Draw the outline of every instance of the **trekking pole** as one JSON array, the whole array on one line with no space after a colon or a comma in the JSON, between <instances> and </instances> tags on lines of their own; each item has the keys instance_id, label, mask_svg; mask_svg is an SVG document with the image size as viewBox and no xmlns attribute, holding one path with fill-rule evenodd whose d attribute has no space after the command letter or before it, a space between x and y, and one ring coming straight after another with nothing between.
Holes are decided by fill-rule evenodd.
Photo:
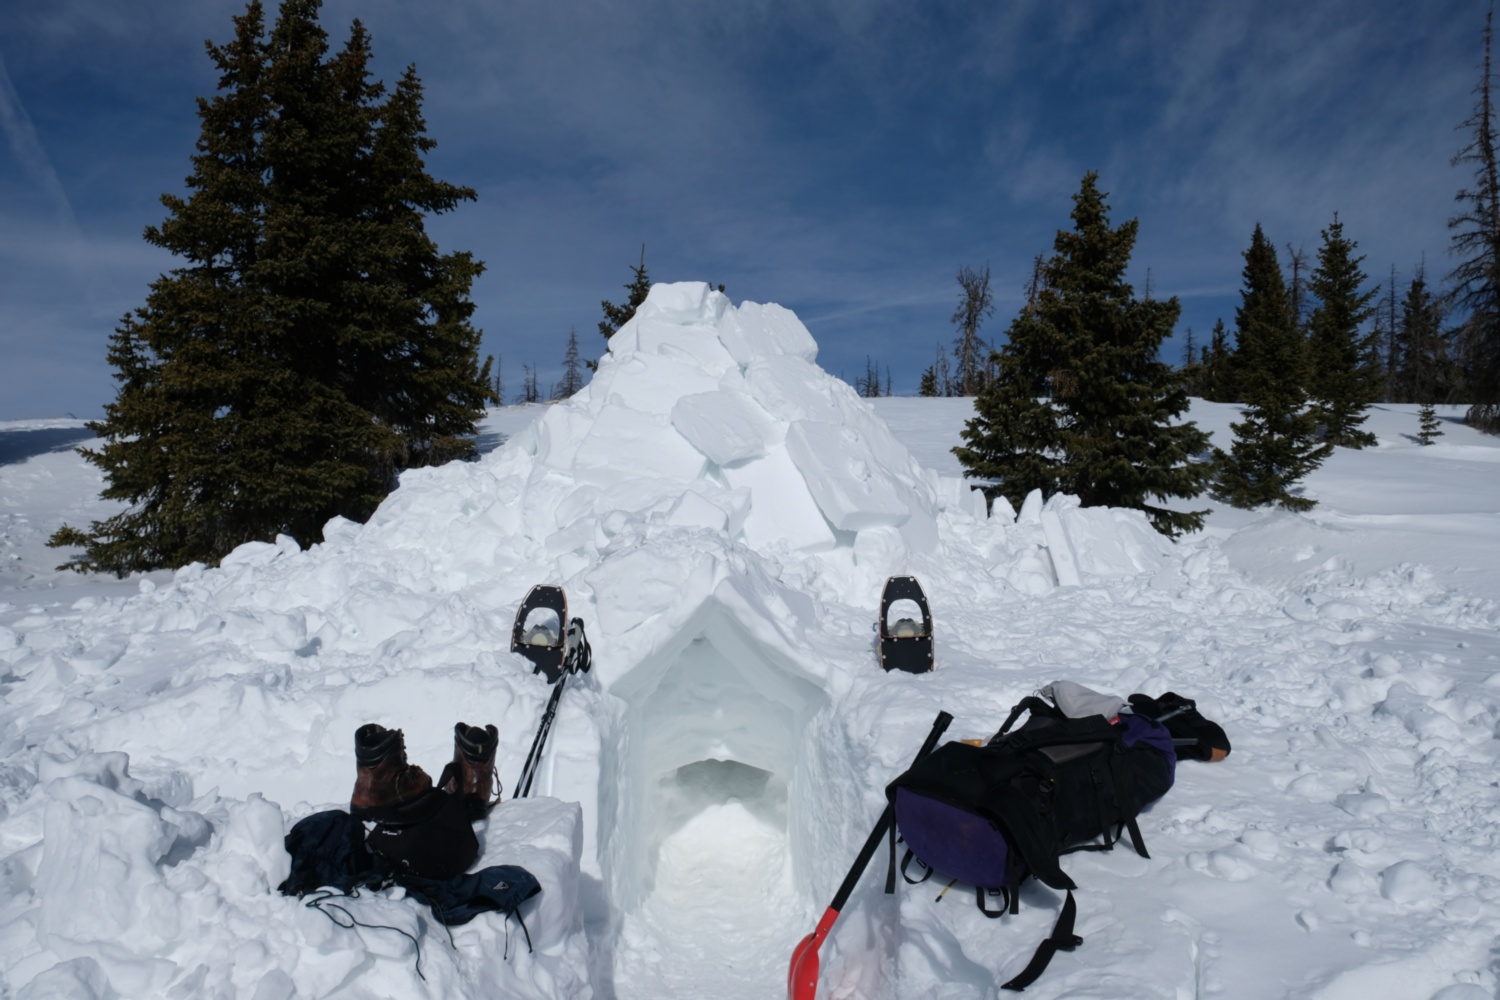
<instances>
[{"instance_id":1,"label":"trekking pole","mask_svg":"<svg viewBox=\"0 0 1500 1000\"><path fill-rule=\"evenodd\" d=\"M528 797L536 772L540 765L542 752L554 718L566 680L565 673L554 686L549 700L539 723L538 730L515 787L516 791L512 798L523 798Z\"/></svg>"},{"instance_id":2,"label":"trekking pole","mask_svg":"<svg viewBox=\"0 0 1500 1000\"><path fill-rule=\"evenodd\" d=\"M538 726L538 730L515 787L516 791L513 798L524 798L529 796L536 774L539 769L546 742L556 716L561 696L569 674L581 671L586 672L591 668L591 649L586 639L582 619L574 618L567 628L565 637L566 651L563 666Z\"/></svg>"},{"instance_id":3,"label":"trekking pole","mask_svg":"<svg viewBox=\"0 0 1500 1000\"><path fill-rule=\"evenodd\" d=\"M894 805L888 804L857 857L829 907L822 916L814 932L802 939L794 951L789 968L788 983L788 1000L814 1000L820 968L818 951L874 853L894 822ZM921 760L933 750L953 718L949 713L940 712L934 722L932 729L917 754L914 763Z\"/></svg>"}]
</instances>

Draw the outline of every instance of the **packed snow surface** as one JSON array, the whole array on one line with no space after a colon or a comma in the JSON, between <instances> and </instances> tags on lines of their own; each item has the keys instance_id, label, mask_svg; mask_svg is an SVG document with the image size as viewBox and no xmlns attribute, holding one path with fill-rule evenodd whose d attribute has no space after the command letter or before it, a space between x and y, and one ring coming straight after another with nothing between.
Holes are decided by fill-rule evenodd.
<instances>
[{"instance_id":1,"label":"packed snow surface","mask_svg":"<svg viewBox=\"0 0 1500 1000\"><path fill-rule=\"evenodd\" d=\"M1500 442L1463 428L1449 409L1438 445L1418 447L1414 407L1374 407L1375 448L1336 453L1305 485L1320 505L1308 514L1213 509L1204 532L1170 544L1133 511L1082 508L1065 495L986 509L949 452L971 412L968 400L863 399L816 366L816 345L793 313L684 284L659 286L612 342L591 385L567 403L496 410L483 427L481 461L410 473L366 526L335 520L309 552L286 540L240 547L217 570L195 566L118 581L57 571L49 533L110 514L97 472L70 450L91 436L77 420L0 423L0 997L717 997L780 997L792 947L812 929L938 710L956 715L949 737L987 737L1019 698L1058 678L1114 693L1179 691L1227 728L1235 752L1222 764L1183 763L1174 789L1141 818L1151 860L1126 852L1069 855L1084 946L1059 956L1029 994L1041 997L1493 998L1500 919L1500 604ZM480 828L484 864L523 864L544 888L523 910L535 949L492 915L447 933L397 889L340 902L367 927L347 928L275 891L288 866L281 837L302 816L348 803L354 728L371 721L404 729L410 757L434 774L451 755L453 722L499 725L501 779L515 780L549 689L508 646L511 618L530 585L560 583L594 644L594 673L569 680L533 799L503 803ZM961 886L938 901L932 883L886 896L878 870L866 874L823 949L820 997L993 998L1052 927L1061 898L1031 883L1018 915L987 921ZM937 671L921 676L880 672L872 633L881 585L894 572L919 576L936 614ZM1225 445L1234 407L1196 402L1191 416Z\"/></svg>"}]
</instances>

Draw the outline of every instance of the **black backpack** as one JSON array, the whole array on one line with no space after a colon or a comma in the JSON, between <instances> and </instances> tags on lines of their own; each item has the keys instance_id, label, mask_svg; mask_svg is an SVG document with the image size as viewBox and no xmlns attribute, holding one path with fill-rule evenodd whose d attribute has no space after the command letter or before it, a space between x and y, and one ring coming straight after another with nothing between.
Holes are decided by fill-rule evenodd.
<instances>
[{"instance_id":1,"label":"black backpack","mask_svg":"<svg viewBox=\"0 0 1500 1000\"><path fill-rule=\"evenodd\" d=\"M1144 716L1125 715L1113 723L1101 716L1069 719L1050 703L1036 697L1024 699L986 746L950 741L914 765L886 788L895 813L887 891L894 891L896 829L909 847L899 869L907 883L918 884L937 872L975 887L978 906L991 919L1019 911L1019 886L1028 876L1068 893L1052 935L1041 944L1028 967L1002 987L1018 991L1035 981L1057 950L1071 950L1083 941L1072 932L1077 909L1071 892L1077 886L1060 867L1059 856L1077 850L1110 850L1126 834L1139 855L1149 857L1135 819L1140 810L1163 795L1173 783L1176 759L1171 735L1164 726ZM1009 727L1027 709L1031 717L1013 733ZM926 871L915 879L908 870L914 861ZM997 910L985 904L996 896L1003 905Z\"/></svg>"}]
</instances>

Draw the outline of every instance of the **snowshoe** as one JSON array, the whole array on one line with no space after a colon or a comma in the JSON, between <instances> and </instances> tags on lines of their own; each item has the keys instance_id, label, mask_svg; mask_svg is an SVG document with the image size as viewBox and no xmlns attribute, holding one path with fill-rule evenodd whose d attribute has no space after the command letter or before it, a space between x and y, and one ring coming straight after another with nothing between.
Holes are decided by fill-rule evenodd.
<instances>
[{"instance_id":1,"label":"snowshoe","mask_svg":"<svg viewBox=\"0 0 1500 1000\"><path fill-rule=\"evenodd\" d=\"M878 626L880 662L885 671L896 669L913 673L923 673L934 669L934 649L933 620L924 591L914 576L893 576L888 579L882 593ZM902 599L917 604L922 620L903 616L892 623L889 616L893 605Z\"/></svg>"},{"instance_id":2,"label":"snowshoe","mask_svg":"<svg viewBox=\"0 0 1500 1000\"><path fill-rule=\"evenodd\" d=\"M563 588L549 585L535 585L531 589L517 611L512 631L511 650L520 654L533 663L533 673L544 673L549 683L555 684L564 673L564 663L567 653L567 601Z\"/></svg>"}]
</instances>

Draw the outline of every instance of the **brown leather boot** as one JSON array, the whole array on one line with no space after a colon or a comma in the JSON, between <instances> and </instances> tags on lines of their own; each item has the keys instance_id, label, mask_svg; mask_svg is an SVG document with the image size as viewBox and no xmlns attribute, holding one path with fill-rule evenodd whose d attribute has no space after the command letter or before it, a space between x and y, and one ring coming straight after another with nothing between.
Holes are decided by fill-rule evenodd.
<instances>
[{"instance_id":1,"label":"brown leather boot","mask_svg":"<svg viewBox=\"0 0 1500 1000\"><path fill-rule=\"evenodd\" d=\"M494 764L498 741L498 730L493 724L484 727L470 726L460 722L455 725L455 748L453 762L445 772L447 776L442 789L463 796L470 817L476 819L484 817L499 800L501 787Z\"/></svg>"},{"instance_id":2,"label":"brown leather boot","mask_svg":"<svg viewBox=\"0 0 1500 1000\"><path fill-rule=\"evenodd\" d=\"M358 816L371 810L381 811L409 803L433 788L431 778L419 767L407 763L402 730L389 730L374 723L361 726L356 732L357 777L351 800L351 814Z\"/></svg>"}]
</instances>

